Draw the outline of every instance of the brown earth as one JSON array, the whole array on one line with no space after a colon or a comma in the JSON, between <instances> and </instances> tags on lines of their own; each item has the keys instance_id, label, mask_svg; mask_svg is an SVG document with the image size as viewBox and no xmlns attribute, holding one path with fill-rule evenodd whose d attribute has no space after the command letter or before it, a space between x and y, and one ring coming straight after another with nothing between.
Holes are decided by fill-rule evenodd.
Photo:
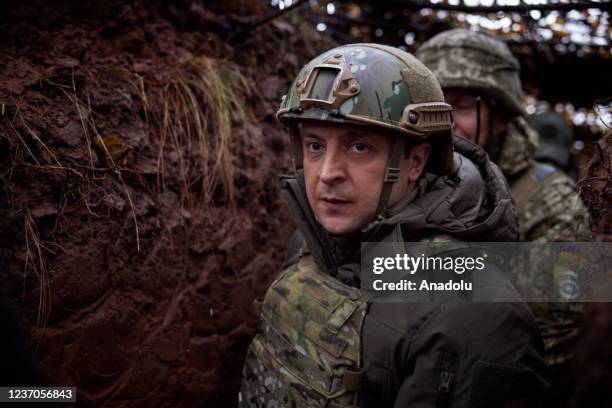
<instances>
[{"instance_id":1,"label":"brown earth","mask_svg":"<svg viewBox=\"0 0 612 408\"><path fill-rule=\"evenodd\" d=\"M34 357L49 385L77 385L79 406L233 406L236 396L243 356L257 321L251 301L262 294L280 265L292 227L278 192L277 175L291 169L284 131L273 116L281 95L303 62L331 45L293 17L276 20L229 43L229 36L271 12L264 1L156 2L118 1L2 2L0 53L0 212L0 292L19 311L31 337Z\"/></svg>"}]
</instances>

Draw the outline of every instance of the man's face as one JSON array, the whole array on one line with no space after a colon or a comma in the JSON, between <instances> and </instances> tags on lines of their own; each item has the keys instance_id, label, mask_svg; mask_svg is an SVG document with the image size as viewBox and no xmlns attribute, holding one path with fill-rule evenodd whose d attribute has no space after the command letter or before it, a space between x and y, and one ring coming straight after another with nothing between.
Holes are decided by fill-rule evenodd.
<instances>
[{"instance_id":1,"label":"man's face","mask_svg":"<svg viewBox=\"0 0 612 408\"><path fill-rule=\"evenodd\" d=\"M477 137L477 100L478 94L468 90L452 88L444 89L445 101L453 107L454 129L454 134L468 139L475 143L477 143L486 150L489 150L491 143L495 143L498 136L507 130L508 122L495 112L491 115L490 106L484 98L480 103L480 126L479 137Z\"/></svg>"},{"instance_id":2,"label":"man's face","mask_svg":"<svg viewBox=\"0 0 612 408\"><path fill-rule=\"evenodd\" d=\"M308 201L317 219L326 230L333 234L341 235L355 232L366 226L373 218L378 204L390 150L390 138L380 132L333 124L305 123L301 130L302 140L304 176ZM396 203L414 186L414 171L409 171L409 164L415 161L402 155L399 180L394 184L388 207ZM416 164L420 166L419 174L425 164L416 159ZM425 161L430 150L426 149Z\"/></svg>"}]
</instances>

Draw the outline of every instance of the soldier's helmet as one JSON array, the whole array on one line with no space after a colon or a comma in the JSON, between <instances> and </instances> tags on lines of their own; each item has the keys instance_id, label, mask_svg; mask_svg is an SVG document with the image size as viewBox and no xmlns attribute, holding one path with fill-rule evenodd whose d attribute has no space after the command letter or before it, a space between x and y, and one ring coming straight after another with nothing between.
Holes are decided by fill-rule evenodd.
<instances>
[{"instance_id":1,"label":"soldier's helmet","mask_svg":"<svg viewBox=\"0 0 612 408\"><path fill-rule=\"evenodd\" d=\"M284 97L277 115L278 119L295 130L298 123L306 121L318 121L354 125L379 129L394 135L401 135L415 141L430 142L432 146L428 167L429 171L442 174L446 173L452 165L452 108L445 103L441 88L434 76L423 64L410 54L396 48L375 44L349 44L332 49L311 60L299 73Z\"/></svg>"},{"instance_id":2,"label":"soldier's helmet","mask_svg":"<svg viewBox=\"0 0 612 408\"><path fill-rule=\"evenodd\" d=\"M523 92L520 77L520 65L504 42L489 35L464 29L454 29L440 33L421 45L415 54L429 69L433 71L443 88L459 88L472 90L493 98L500 103L511 116L524 115Z\"/></svg>"},{"instance_id":3,"label":"soldier's helmet","mask_svg":"<svg viewBox=\"0 0 612 408\"><path fill-rule=\"evenodd\" d=\"M548 111L530 116L527 120L530 126L537 131L539 138L539 145L534 156L537 160L550 161L556 164L561 168L565 170L570 166L570 149L573 139L573 130L562 115L553 111Z\"/></svg>"}]
</instances>

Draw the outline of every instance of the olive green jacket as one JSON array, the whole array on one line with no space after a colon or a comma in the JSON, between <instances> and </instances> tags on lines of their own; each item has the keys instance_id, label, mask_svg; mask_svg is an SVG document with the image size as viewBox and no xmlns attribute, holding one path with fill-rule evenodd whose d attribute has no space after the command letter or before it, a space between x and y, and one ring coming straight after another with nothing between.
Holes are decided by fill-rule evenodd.
<instances>
[{"instance_id":1,"label":"olive green jacket","mask_svg":"<svg viewBox=\"0 0 612 408\"><path fill-rule=\"evenodd\" d=\"M363 378L359 404L364 407L499 407L514 403L536 403L547 387L548 371L543 359L543 347L533 315L507 282L500 282L493 290L516 303L459 303L447 304L415 303L371 303L364 320L361 339ZM418 241L442 236L471 241L512 241L517 239L516 218L507 185L499 169L488 161L486 154L478 147L466 140L457 140L455 146L453 173L445 177L427 176L417 197L386 212L387 216L374 235L367 236L367 240L383 240L385 234L400 233L406 241ZM347 237L331 237L314 221L302 187L297 178L284 178L282 191L300 231L293 242L296 249L303 238L321 270L355 286L360 284L358 262ZM300 255L296 251L289 256L287 265L295 263ZM363 236L351 240L359 242Z\"/></svg>"}]
</instances>

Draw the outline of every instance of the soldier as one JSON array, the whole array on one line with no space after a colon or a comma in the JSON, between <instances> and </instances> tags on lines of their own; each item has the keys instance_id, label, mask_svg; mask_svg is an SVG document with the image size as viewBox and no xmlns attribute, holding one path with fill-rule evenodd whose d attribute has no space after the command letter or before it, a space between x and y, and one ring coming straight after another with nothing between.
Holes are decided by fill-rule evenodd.
<instances>
[{"instance_id":1,"label":"soldier","mask_svg":"<svg viewBox=\"0 0 612 408\"><path fill-rule=\"evenodd\" d=\"M276 116L289 127L297 173L282 178L282 192L303 240L281 274L270 286L261 305L260 325L246 356L239 401L241 406L252 407L353 406L488 407L525 402L546 388L547 369L542 357L543 348L534 319L525 303L372 303L360 287L361 242L445 240L501 241L516 239L516 223L509 193L499 169L489 162L483 150L465 139L456 141L453 154L451 107L444 102L442 92L432 73L413 56L395 48L374 44L360 44L338 47L319 56L305 66L294 81Z\"/></svg>"},{"instance_id":2,"label":"soldier","mask_svg":"<svg viewBox=\"0 0 612 408\"><path fill-rule=\"evenodd\" d=\"M434 36L418 49L416 55L435 75L442 86L447 102L453 106L455 134L480 144L503 172L509 184L517 209L520 240L541 242L554 241L586 241L589 237L588 213L581 200L573 180L559 169L550 164L539 163L533 159L539 135L526 123L522 88L519 75L519 64L505 43L488 35L464 29L453 29ZM547 361L560 378L571 369L581 310L577 304L532 304L544 337ZM576 281L569 282L535 265L530 268L524 268L516 278L524 292L533 299L545 299L553 289L555 296L571 300L579 291L567 292L567 288L579 286L579 279L572 275Z\"/></svg>"},{"instance_id":3,"label":"soldier","mask_svg":"<svg viewBox=\"0 0 612 408\"><path fill-rule=\"evenodd\" d=\"M455 135L467 138L481 145L503 172L509 184L518 212L520 241L577 241L588 240L588 213L578 195L575 183L565 174L554 166L533 161L539 137L526 122L522 99L523 93L519 75L520 68L518 62L503 42L488 35L464 29L454 29L436 35L418 49L416 55L435 75L443 89L446 100L454 109Z\"/></svg>"}]
</instances>

